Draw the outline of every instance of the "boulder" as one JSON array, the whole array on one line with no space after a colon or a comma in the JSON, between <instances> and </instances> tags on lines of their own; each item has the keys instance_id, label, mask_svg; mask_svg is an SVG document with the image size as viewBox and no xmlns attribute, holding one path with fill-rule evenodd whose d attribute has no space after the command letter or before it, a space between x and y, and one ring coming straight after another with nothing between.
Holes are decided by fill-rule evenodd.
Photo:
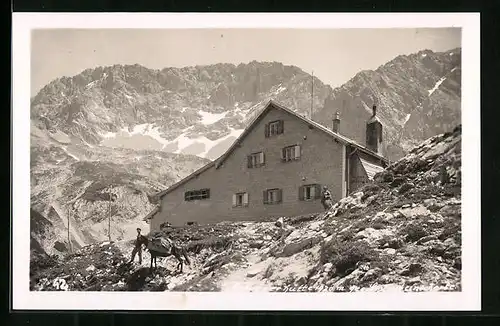
<instances>
[{"instance_id":1,"label":"boulder","mask_svg":"<svg viewBox=\"0 0 500 326\"><path fill-rule=\"evenodd\" d=\"M403 215L404 217L409 218L413 218L417 216L428 215L430 214L430 211L425 207L421 205L417 205L416 207L410 208L410 207L399 210L399 213Z\"/></svg>"},{"instance_id":2,"label":"boulder","mask_svg":"<svg viewBox=\"0 0 500 326\"><path fill-rule=\"evenodd\" d=\"M252 269L248 271L247 272L246 277L250 278L254 277L260 273L262 271L259 269L256 268Z\"/></svg>"},{"instance_id":3,"label":"boulder","mask_svg":"<svg viewBox=\"0 0 500 326\"><path fill-rule=\"evenodd\" d=\"M394 176L392 172L385 170L384 171L377 173L374 177L374 181L381 183L388 183L393 181L394 180Z\"/></svg>"},{"instance_id":4,"label":"boulder","mask_svg":"<svg viewBox=\"0 0 500 326\"><path fill-rule=\"evenodd\" d=\"M362 282L371 282L378 278L382 273L382 270L379 268L373 268L375 269L371 269L366 272L361 279Z\"/></svg>"},{"instance_id":5,"label":"boulder","mask_svg":"<svg viewBox=\"0 0 500 326\"><path fill-rule=\"evenodd\" d=\"M68 249L66 244L60 241L55 241L54 246L53 244L54 249L55 249L60 252L68 252Z\"/></svg>"},{"instance_id":6,"label":"boulder","mask_svg":"<svg viewBox=\"0 0 500 326\"><path fill-rule=\"evenodd\" d=\"M439 240L429 240L425 245L427 248L427 250L430 254L438 256L442 256L445 252L446 250L446 246Z\"/></svg>"},{"instance_id":7,"label":"boulder","mask_svg":"<svg viewBox=\"0 0 500 326\"><path fill-rule=\"evenodd\" d=\"M419 239L416 243L417 244L423 244L432 240L436 240L439 238L435 235L427 235L429 236L425 236Z\"/></svg>"},{"instance_id":8,"label":"boulder","mask_svg":"<svg viewBox=\"0 0 500 326\"><path fill-rule=\"evenodd\" d=\"M423 266L419 263L412 263L406 267L400 274L400 275L405 276L411 276L422 272L423 270Z\"/></svg>"},{"instance_id":9,"label":"boulder","mask_svg":"<svg viewBox=\"0 0 500 326\"><path fill-rule=\"evenodd\" d=\"M384 251L385 253L389 255L393 255L396 254L396 250L392 248L386 248Z\"/></svg>"},{"instance_id":10,"label":"boulder","mask_svg":"<svg viewBox=\"0 0 500 326\"><path fill-rule=\"evenodd\" d=\"M318 236L313 237L299 240L291 243L286 244L283 249L279 252L274 255L277 257L289 257L295 254L303 251L310 248L319 243L323 240L323 238Z\"/></svg>"},{"instance_id":11,"label":"boulder","mask_svg":"<svg viewBox=\"0 0 500 326\"><path fill-rule=\"evenodd\" d=\"M403 184L399 187L398 192L400 195L405 193L409 191L411 189L415 187L415 185L413 183L409 182Z\"/></svg>"}]
</instances>

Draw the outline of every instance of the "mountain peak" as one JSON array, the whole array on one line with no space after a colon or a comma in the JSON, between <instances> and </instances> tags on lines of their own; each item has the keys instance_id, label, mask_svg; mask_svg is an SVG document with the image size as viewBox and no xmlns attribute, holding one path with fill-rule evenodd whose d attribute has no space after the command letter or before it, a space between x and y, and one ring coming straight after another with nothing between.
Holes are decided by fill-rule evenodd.
<instances>
[{"instance_id":1,"label":"mountain peak","mask_svg":"<svg viewBox=\"0 0 500 326\"><path fill-rule=\"evenodd\" d=\"M379 116L384 126L385 151L387 156L394 160L402 156L406 150L417 142L439 133L445 132L460 121L460 84L461 49L457 48L443 52L434 52L427 49L408 55L400 55L375 70L365 70L358 73L344 85L333 90L331 94L325 101L323 108L316 113L316 118L321 124L329 125L331 117L337 110L344 117L341 129L347 136L361 143L365 142L365 134L364 125L358 121L364 121L368 118L370 105L376 100L380 108Z\"/></svg>"}]
</instances>

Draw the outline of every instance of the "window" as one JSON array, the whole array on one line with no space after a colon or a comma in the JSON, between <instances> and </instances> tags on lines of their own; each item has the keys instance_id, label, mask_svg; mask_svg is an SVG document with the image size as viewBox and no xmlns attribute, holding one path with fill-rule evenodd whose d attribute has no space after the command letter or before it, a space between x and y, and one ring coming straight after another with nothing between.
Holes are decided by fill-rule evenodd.
<instances>
[{"instance_id":1,"label":"window","mask_svg":"<svg viewBox=\"0 0 500 326\"><path fill-rule=\"evenodd\" d=\"M311 200L318 199L321 197L321 185L317 184L312 184L310 185L306 185L299 187L299 200L303 201L307 201Z\"/></svg>"},{"instance_id":2,"label":"window","mask_svg":"<svg viewBox=\"0 0 500 326\"><path fill-rule=\"evenodd\" d=\"M189 191L185 192L185 201L189 201L206 199L210 198L210 189L203 189L199 190Z\"/></svg>"},{"instance_id":3,"label":"window","mask_svg":"<svg viewBox=\"0 0 500 326\"><path fill-rule=\"evenodd\" d=\"M248 206L249 201L248 198L248 193L236 193L238 194L234 194L233 197L232 201L233 207L244 207Z\"/></svg>"},{"instance_id":4,"label":"window","mask_svg":"<svg viewBox=\"0 0 500 326\"><path fill-rule=\"evenodd\" d=\"M265 165L265 157L263 152L257 152L259 153L254 153L248 156L247 158L248 162L247 163L248 168L254 168L259 167Z\"/></svg>"},{"instance_id":5,"label":"window","mask_svg":"<svg viewBox=\"0 0 500 326\"><path fill-rule=\"evenodd\" d=\"M283 120L279 120L271 122L265 125L265 137L276 136L274 135L282 134L284 130L284 125Z\"/></svg>"},{"instance_id":6,"label":"window","mask_svg":"<svg viewBox=\"0 0 500 326\"><path fill-rule=\"evenodd\" d=\"M263 192L263 200L264 204L277 204L282 202L282 190L280 189L268 189Z\"/></svg>"},{"instance_id":7,"label":"window","mask_svg":"<svg viewBox=\"0 0 500 326\"><path fill-rule=\"evenodd\" d=\"M294 146L289 146L282 149L281 158L282 162L287 162L297 160L299 160L301 156L301 146L299 145L292 145Z\"/></svg>"}]
</instances>

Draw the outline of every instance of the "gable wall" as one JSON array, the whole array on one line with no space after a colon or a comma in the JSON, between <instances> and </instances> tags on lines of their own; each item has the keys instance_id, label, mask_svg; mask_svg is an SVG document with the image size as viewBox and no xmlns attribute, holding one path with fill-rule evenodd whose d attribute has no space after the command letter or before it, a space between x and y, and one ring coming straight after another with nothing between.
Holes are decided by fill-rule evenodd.
<instances>
[{"instance_id":1,"label":"gable wall","mask_svg":"<svg viewBox=\"0 0 500 326\"><path fill-rule=\"evenodd\" d=\"M298 187L307 184L318 183L329 187L335 200L339 200L342 195L342 144L336 142L332 137L316 129L309 129L308 125L295 117L281 110L271 109L230 155L219 169L212 167L164 196L162 200L161 210L151 222L152 229L157 229L162 222L168 221L174 225L183 225L189 221L196 221L201 224L229 220L258 220L270 217L291 216L322 211L322 206L318 200L307 202L298 200ZM303 147L300 161L281 163L281 148L297 144ZM272 205L263 205L263 190L272 188L281 188L283 192L283 203ZM184 191L210 187L211 199L189 202L184 201ZM265 138L265 124L278 119L284 119L284 134ZM247 168L247 154L264 150L266 166L251 169ZM249 192L249 207L232 208L232 195L238 192Z\"/></svg>"}]
</instances>

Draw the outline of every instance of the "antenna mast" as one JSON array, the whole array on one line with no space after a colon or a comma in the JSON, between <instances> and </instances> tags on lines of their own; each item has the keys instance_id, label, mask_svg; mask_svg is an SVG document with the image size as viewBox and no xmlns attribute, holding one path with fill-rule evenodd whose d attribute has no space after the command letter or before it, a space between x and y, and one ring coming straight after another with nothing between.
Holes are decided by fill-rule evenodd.
<instances>
[{"instance_id":1,"label":"antenna mast","mask_svg":"<svg viewBox=\"0 0 500 326\"><path fill-rule=\"evenodd\" d=\"M111 241L111 207L112 195L112 191L110 187L108 191L108 193L109 197L107 198L109 199L108 204L108 239L110 243Z\"/></svg>"},{"instance_id":2,"label":"antenna mast","mask_svg":"<svg viewBox=\"0 0 500 326\"><path fill-rule=\"evenodd\" d=\"M311 102L310 113L310 117L311 121L313 119L312 114L313 116L313 109L314 91L314 71L312 71L312 73L311 78L312 76L311 83Z\"/></svg>"},{"instance_id":3,"label":"antenna mast","mask_svg":"<svg viewBox=\"0 0 500 326\"><path fill-rule=\"evenodd\" d=\"M67 217L67 228L68 244L68 248L71 253L72 251L72 247L70 235L70 220L71 208L72 207L68 208Z\"/></svg>"}]
</instances>

